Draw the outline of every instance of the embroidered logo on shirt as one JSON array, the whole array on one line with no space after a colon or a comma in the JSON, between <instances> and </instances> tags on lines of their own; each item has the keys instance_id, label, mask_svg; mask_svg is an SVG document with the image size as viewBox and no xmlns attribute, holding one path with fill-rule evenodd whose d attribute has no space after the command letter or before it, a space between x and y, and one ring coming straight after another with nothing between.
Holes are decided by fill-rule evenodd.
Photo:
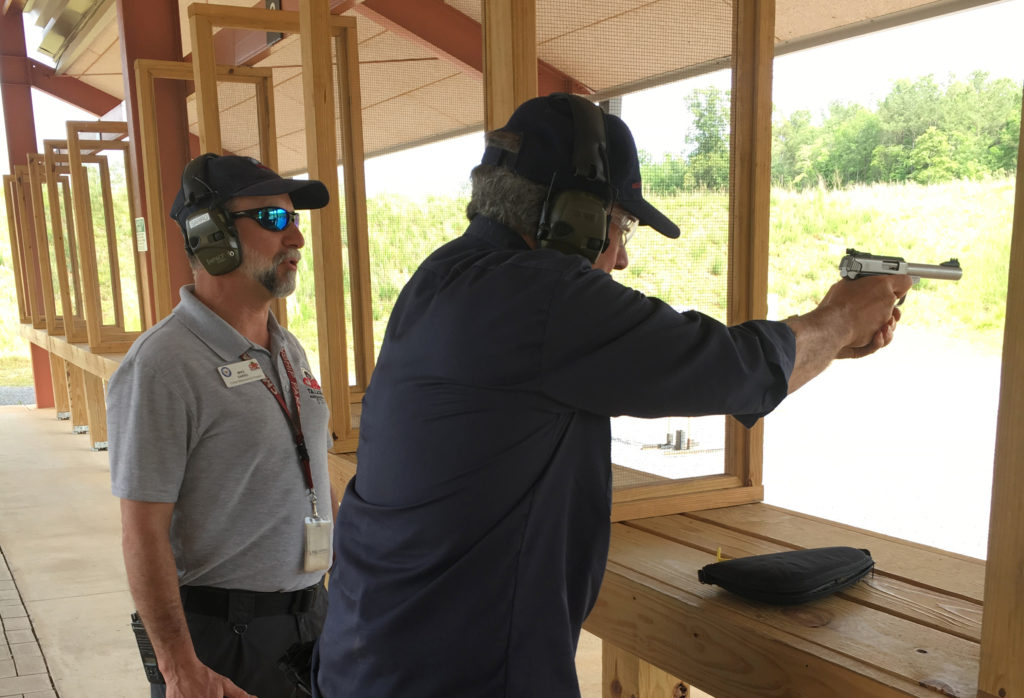
<instances>
[{"instance_id":1,"label":"embroidered logo on shirt","mask_svg":"<svg viewBox=\"0 0 1024 698\"><path fill-rule=\"evenodd\" d=\"M315 378L308 369L304 367L302 370L303 375L302 382L306 387L310 398L315 399L322 404L324 400L321 387Z\"/></svg>"}]
</instances>

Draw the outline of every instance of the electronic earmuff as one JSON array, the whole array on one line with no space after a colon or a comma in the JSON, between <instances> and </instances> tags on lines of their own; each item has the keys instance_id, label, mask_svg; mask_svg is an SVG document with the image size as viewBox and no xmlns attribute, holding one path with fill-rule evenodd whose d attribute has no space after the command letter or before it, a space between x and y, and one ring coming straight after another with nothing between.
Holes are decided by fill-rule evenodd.
<instances>
[{"instance_id":1,"label":"electronic earmuff","mask_svg":"<svg viewBox=\"0 0 1024 698\"><path fill-rule=\"evenodd\" d=\"M186 250L196 257L208 273L215 276L228 273L239 267L242 261L242 252L236 228L228 212L224 209L221 195L209 184L208 163L218 155L207 152L189 162L182 174L182 190L186 207L209 202L188 215L183 224Z\"/></svg>"},{"instance_id":2,"label":"electronic earmuff","mask_svg":"<svg viewBox=\"0 0 1024 698\"><path fill-rule=\"evenodd\" d=\"M604 117L603 111L596 105L581 97L566 94L559 97L569 102L574 128L573 161L574 177L602 185L606 190L606 197L580 189L554 189L554 176L542 209L537 238L540 247L555 249L568 254L580 254L593 263L608 246L608 212L613 200L613 189L610 183Z\"/></svg>"}]
</instances>

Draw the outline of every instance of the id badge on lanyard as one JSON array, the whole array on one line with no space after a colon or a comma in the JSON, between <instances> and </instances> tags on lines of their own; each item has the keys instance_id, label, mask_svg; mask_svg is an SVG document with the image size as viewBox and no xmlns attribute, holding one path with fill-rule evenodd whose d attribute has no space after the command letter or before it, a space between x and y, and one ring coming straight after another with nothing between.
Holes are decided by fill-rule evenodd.
<instances>
[{"instance_id":1,"label":"id badge on lanyard","mask_svg":"<svg viewBox=\"0 0 1024 698\"><path fill-rule=\"evenodd\" d=\"M309 456L301 426L301 409L300 396L294 372L283 348L279 354L286 371L295 406L294 418L284 399L274 383L266 376L262 376L262 383L276 399L290 426L294 439L300 465L306 484L311 506L311 515L304 518L304 541L303 572L323 571L329 568L331 559L333 526L331 520L322 518L317 508L317 496L311 473ZM242 360L250 361L251 357L246 352L241 355Z\"/></svg>"}]
</instances>

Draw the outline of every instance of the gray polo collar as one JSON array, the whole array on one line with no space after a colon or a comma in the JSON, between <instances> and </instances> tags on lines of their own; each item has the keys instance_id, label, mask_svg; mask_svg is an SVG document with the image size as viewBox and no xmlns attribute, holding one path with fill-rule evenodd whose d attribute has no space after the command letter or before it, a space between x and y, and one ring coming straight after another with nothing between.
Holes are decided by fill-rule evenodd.
<instances>
[{"instance_id":1,"label":"gray polo collar","mask_svg":"<svg viewBox=\"0 0 1024 698\"><path fill-rule=\"evenodd\" d=\"M243 336L223 319L194 296L194 285L189 284L180 288L180 303L172 310L173 316L177 319L199 339L224 360L230 362L237 361L241 354L255 350L266 353L266 349L253 343ZM282 330L271 311L268 321L273 346L282 346Z\"/></svg>"}]
</instances>

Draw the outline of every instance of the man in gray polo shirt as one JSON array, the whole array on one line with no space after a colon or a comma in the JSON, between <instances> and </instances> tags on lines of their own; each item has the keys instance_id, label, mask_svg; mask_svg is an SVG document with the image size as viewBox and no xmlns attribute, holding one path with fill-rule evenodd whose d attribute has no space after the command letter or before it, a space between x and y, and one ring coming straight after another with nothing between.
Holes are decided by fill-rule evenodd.
<instances>
[{"instance_id":1,"label":"man in gray polo shirt","mask_svg":"<svg viewBox=\"0 0 1024 698\"><path fill-rule=\"evenodd\" d=\"M181 288L181 301L169 316L138 338L109 382L108 413L112 492L121 499L124 557L131 591L154 648L165 684L151 684L152 695L191 698L258 695L262 698L293 695L294 687L276 664L292 644L317 638L326 608L322 579L330 561L330 539L334 511L326 460L329 436L327 405L298 340L279 325L270 310L272 300L292 293L303 239L294 210L320 208L330 200L321 181L284 179L251 158L206 154L188 164L171 214L182 229L196 284Z\"/></svg>"}]
</instances>

